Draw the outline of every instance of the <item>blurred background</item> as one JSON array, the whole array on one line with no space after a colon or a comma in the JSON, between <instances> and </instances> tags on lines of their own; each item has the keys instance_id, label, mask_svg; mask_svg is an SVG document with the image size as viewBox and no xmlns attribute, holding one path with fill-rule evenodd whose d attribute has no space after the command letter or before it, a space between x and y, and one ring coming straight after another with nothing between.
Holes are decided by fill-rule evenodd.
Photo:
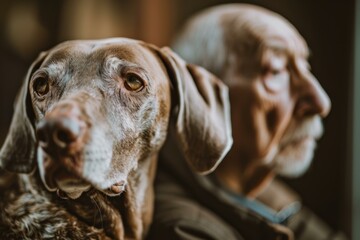
<instances>
[{"instance_id":1,"label":"blurred background","mask_svg":"<svg viewBox=\"0 0 360 240\"><path fill-rule=\"evenodd\" d=\"M239 2L250 3L262 6L279 13L292 22L307 41L311 51L310 62L313 72L329 95L332 101L332 112L325 121L325 134L319 144L314 163L309 172L298 180L284 180L300 193L305 203L316 213L335 229L340 229L353 239L360 239L360 130L360 70L355 67L360 65L360 0L349 0L343 1L321 0L316 1L306 0L289 1L285 0L222 1L217 0L63 0L1 0L0 6L0 144L2 144L8 129L13 111L13 102L28 67L40 51L45 50L64 40L75 39L90 39L110 37L127 37L139 39L161 46L170 45L172 38L189 16L204 8L222 3Z\"/></svg>"}]
</instances>

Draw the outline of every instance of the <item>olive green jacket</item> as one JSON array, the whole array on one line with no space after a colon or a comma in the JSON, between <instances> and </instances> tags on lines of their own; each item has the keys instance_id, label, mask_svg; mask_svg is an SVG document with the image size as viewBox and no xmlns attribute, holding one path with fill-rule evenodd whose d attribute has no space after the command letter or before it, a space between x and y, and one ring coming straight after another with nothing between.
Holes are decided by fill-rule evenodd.
<instances>
[{"instance_id":1,"label":"olive green jacket","mask_svg":"<svg viewBox=\"0 0 360 240\"><path fill-rule=\"evenodd\" d=\"M300 203L298 196L283 184L275 180L260 197L254 200L250 200L232 193L221 186L212 175L202 176L192 173L178 151L174 148L161 156L156 182L156 194L154 218L148 237L149 240L191 240L200 239L233 240L250 239L263 240L279 239L316 240L328 239L339 240L347 239L342 234L332 231L328 226Z\"/></svg>"}]
</instances>

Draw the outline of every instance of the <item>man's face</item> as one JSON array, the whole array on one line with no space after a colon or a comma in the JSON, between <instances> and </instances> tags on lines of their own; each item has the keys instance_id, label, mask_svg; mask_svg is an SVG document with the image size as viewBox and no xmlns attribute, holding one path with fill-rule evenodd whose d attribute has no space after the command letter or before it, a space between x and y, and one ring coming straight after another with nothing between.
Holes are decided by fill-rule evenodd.
<instances>
[{"instance_id":1,"label":"man's face","mask_svg":"<svg viewBox=\"0 0 360 240\"><path fill-rule=\"evenodd\" d=\"M322 135L322 127L321 118L326 116L330 110L330 102L329 98L310 71L306 55L295 51L290 53L281 48L281 42L280 47L264 47L259 55L249 57L241 56L234 57L230 63L224 79L230 87L234 145L233 150L240 159L249 159L242 164L254 164L266 165L275 169L277 174L294 177L300 175L306 171L310 164L316 144L316 140ZM241 59L246 59L246 66L241 64Z\"/></svg>"}]
</instances>

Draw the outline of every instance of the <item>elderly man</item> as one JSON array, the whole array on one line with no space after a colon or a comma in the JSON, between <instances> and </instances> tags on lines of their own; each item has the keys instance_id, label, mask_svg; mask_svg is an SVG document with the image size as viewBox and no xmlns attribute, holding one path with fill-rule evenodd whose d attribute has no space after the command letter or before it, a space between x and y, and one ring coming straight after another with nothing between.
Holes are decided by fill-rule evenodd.
<instances>
[{"instance_id":1,"label":"elderly man","mask_svg":"<svg viewBox=\"0 0 360 240\"><path fill-rule=\"evenodd\" d=\"M214 173L208 176L199 176L194 174L177 159L181 157L174 144L169 143L162 155L157 183L156 211L150 239L217 239L221 240L242 239L345 239L342 234L335 233L311 212L301 205L297 196L283 184L274 179L276 175L296 177L304 173L310 166L317 140L323 133L321 118L326 117L330 110L330 99L311 72L307 60L309 50L304 40L293 26L281 16L259 7L240 4L232 4L212 8L196 16L189 21L175 43L174 48L187 61L201 65L218 75L229 86L234 142L233 147Z\"/></svg>"}]
</instances>

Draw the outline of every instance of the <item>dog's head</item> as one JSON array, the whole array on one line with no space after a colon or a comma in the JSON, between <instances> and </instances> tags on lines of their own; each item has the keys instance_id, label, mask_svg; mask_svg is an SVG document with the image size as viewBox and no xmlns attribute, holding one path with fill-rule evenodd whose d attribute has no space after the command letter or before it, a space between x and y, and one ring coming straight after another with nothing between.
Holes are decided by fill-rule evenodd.
<instances>
[{"instance_id":1,"label":"dog's head","mask_svg":"<svg viewBox=\"0 0 360 240\"><path fill-rule=\"evenodd\" d=\"M16 172L29 172L34 169L36 158L40 175L46 187L52 191L59 189L71 198L76 198L91 188L95 188L111 196L122 192L131 172L136 170L139 165L156 157L167 136L168 125L173 118L177 141L190 165L198 172L206 173L214 169L229 149L232 141L231 136L227 88L211 74L201 68L187 64L167 48L161 49L139 41L119 38L93 41L72 41L63 43L40 55L30 68L18 97L12 122L8 135L0 153L1 167Z\"/></svg>"}]
</instances>

